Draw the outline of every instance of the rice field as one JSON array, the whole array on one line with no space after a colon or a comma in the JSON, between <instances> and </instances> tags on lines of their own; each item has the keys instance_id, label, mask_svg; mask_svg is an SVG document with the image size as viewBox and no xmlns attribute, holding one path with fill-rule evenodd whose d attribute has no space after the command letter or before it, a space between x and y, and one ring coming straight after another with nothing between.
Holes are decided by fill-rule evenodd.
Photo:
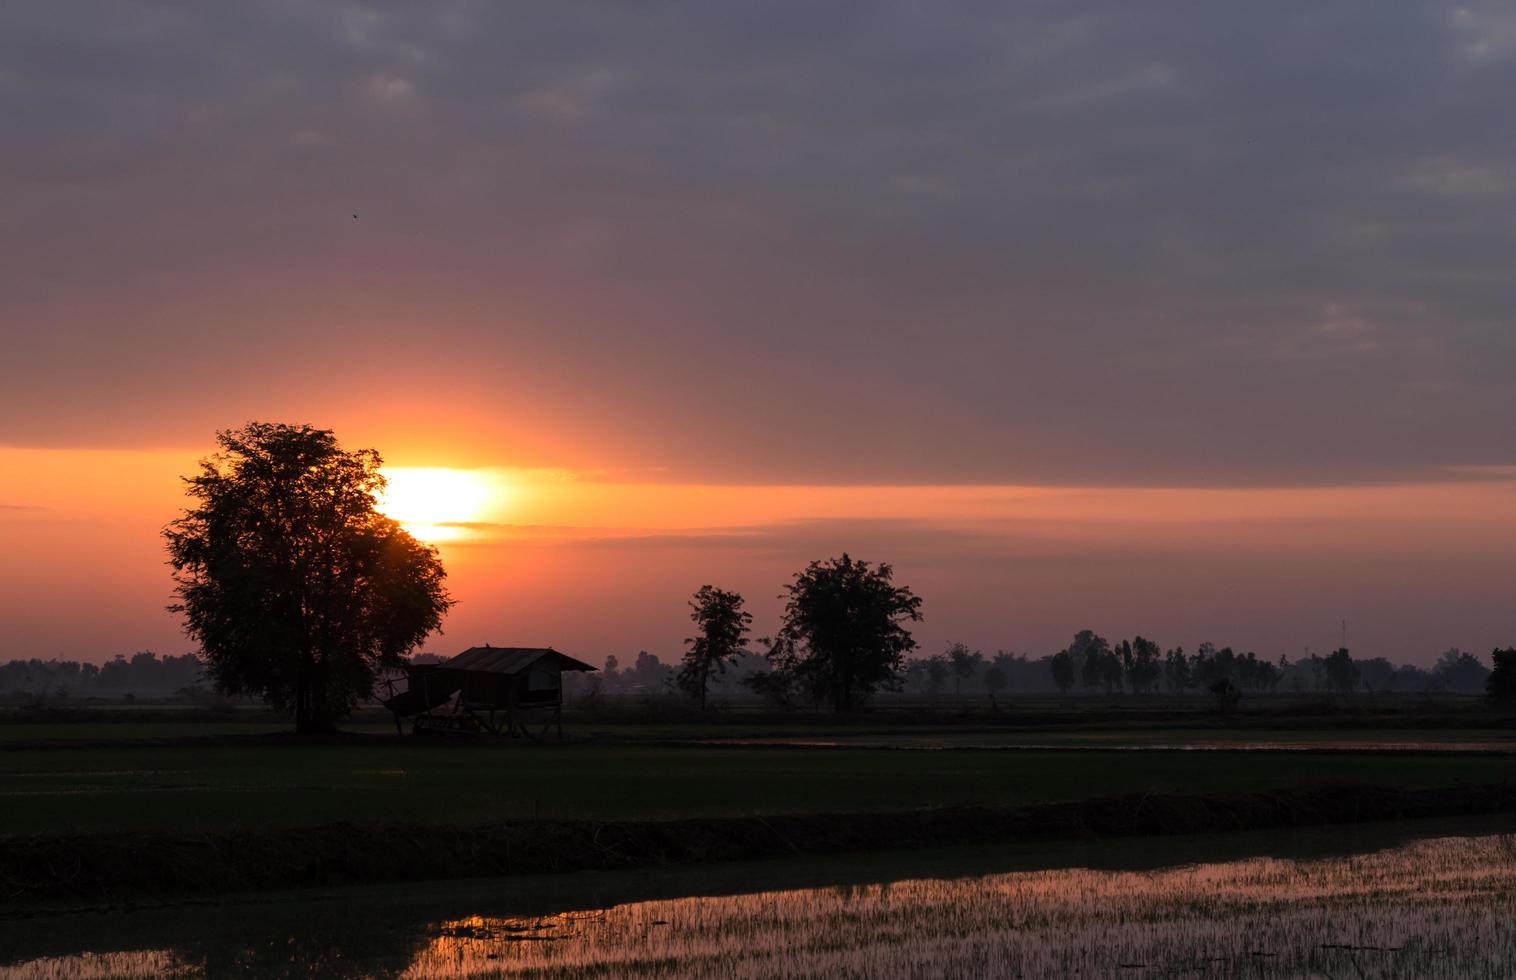
<instances>
[{"instance_id":1,"label":"rice field","mask_svg":"<svg viewBox=\"0 0 1516 980\"><path fill-rule=\"evenodd\" d=\"M1278 752L1134 751L1123 748L916 751L880 751L858 747L729 746L682 744L437 744L407 737L373 743L299 746L250 743L94 746L0 750L0 834L143 831L203 832L375 821L463 825L515 818L596 819L675 819L783 813L875 813L957 806L1018 806L1126 794L1255 792L1325 783L1425 787L1504 783L1516 778L1516 755L1505 753Z\"/></svg>"},{"instance_id":2,"label":"rice field","mask_svg":"<svg viewBox=\"0 0 1516 980\"><path fill-rule=\"evenodd\" d=\"M602 978L940 977L1503 978L1516 974L1516 833L1429 838L1366 853L1310 858L1259 857L1140 870L1049 869L949 878L914 877L898 881L627 902L530 916L456 915L428 921L397 947L387 936L385 957L369 959L297 940L208 954L191 946L58 955L0 964L0 978L198 976L236 963L283 967L284 975L381 976L433 980L444 977Z\"/></svg>"}]
</instances>

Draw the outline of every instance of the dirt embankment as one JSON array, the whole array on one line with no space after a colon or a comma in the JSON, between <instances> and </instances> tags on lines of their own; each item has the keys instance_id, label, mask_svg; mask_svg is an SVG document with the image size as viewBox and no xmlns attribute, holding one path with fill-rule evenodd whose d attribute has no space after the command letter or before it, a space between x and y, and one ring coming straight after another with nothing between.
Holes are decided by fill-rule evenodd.
<instances>
[{"instance_id":1,"label":"dirt embankment","mask_svg":"<svg viewBox=\"0 0 1516 980\"><path fill-rule=\"evenodd\" d=\"M94 906L198 894L358 883L631 868L665 864L730 861L796 854L817 854L1089 836L1167 835L1320 825L1390 819L1516 812L1516 783L1431 789L1328 785L1247 794L1135 795L1011 808L958 808L890 813L782 815L664 821L520 820L463 827L375 823L203 834L127 833L18 835L0 838L0 916L51 903Z\"/></svg>"}]
</instances>

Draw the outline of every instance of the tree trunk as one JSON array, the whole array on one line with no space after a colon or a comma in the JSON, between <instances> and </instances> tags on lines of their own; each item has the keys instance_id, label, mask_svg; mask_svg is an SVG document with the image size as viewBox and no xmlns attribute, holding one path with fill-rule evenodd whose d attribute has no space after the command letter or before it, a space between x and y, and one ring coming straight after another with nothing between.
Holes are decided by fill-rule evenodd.
<instances>
[{"instance_id":1,"label":"tree trunk","mask_svg":"<svg viewBox=\"0 0 1516 980\"><path fill-rule=\"evenodd\" d=\"M296 733L303 735L312 735L329 733L335 730L335 718L330 715L326 687L326 677L322 666L307 659L300 677L301 686L297 694L296 719Z\"/></svg>"}]
</instances>

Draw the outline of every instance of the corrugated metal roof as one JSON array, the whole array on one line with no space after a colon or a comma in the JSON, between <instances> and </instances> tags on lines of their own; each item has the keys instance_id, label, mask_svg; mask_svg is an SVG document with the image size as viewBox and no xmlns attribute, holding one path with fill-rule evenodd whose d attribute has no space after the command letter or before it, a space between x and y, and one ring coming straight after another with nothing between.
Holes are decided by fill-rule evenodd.
<instances>
[{"instance_id":1,"label":"corrugated metal roof","mask_svg":"<svg viewBox=\"0 0 1516 980\"><path fill-rule=\"evenodd\" d=\"M443 663L435 665L435 669L445 669L475 671L505 674L517 674L545 658L553 658L561 670L593 671L598 669L550 648L528 648L484 646L470 648Z\"/></svg>"}]
</instances>

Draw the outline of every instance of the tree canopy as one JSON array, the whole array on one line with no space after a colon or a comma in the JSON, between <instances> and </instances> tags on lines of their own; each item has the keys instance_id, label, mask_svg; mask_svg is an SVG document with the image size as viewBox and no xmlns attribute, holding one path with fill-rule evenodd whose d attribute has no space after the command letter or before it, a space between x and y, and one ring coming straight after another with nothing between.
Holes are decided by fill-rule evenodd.
<instances>
[{"instance_id":1,"label":"tree canopy","mask_svg":"<svg viewBox=\"0 0 1516 980\"><path fill-rule=\"evenodd\" d=\"M184 615L186 633L198 640L209 677L224 694L257 694L278 709L292 712L299 732L325 731L372 691L377 669L401 665L404 656L439 626L452 601L444 587L445 572L435 549L419 543L396 522L376 511L376 494L384 488L380 456L373 450L344 451L331 431L300 425L254 423L216 435L220 450L201 462L199 473L184 480L194 504L164 530L179 599L169 608Z\"/></svg>"},{"instance_id":2,"label":"tree canopy","mask_svg":"<svg viewBox=\"0 0 1516 980\"><path fill-rule=\"evenodd\" d=\"M1492 654L1493 668L1486 680L1486 693L1491 701L1502 706L1516 706L1516 647L1494 650Z\"/></svg>"},{"instance_id":3,"label":"tree canopy","mask_svg":"<svg viewBox=\"0 0 1516 980\"><path fill-rule=\"evenodd\" d=\"M878 689L896 689L905 654L917 646L905 624L921 620L921 600L907 587L894 585L891 565L856 561L844 552L841 558L811 562L788 586L783 625L775 647L775 670L788 673L817 698L830 702L838 712L853 710Z\"/></svg>"},{"instance_id":4,"label":"tree canopy","mask_svg":"<svg viewBox=\"0 0 1516 980\"><path fill-rule=\"evenodd\" d=\"M971 650L965 643L951 643L944 652L955 680L955 695L960 694L962 681L973 676L984 664L984 657L980 651Z\"/></svg>"},{"instance_id":5,"label":"tree canopy","mask_svg":"<svg viewBox=\"0 0 1516 980\"><path fill-rule=\"evenodd\" d=\"M677 679L679 688L705 708L711 675L721 673L742 652L752 619L751 615L743 610L744 599L740 594L723 590L707 584L701 587L691 599L691 618L699 629L698 635L686 640L687 649Z\"/></svg>"}]
</instances>

